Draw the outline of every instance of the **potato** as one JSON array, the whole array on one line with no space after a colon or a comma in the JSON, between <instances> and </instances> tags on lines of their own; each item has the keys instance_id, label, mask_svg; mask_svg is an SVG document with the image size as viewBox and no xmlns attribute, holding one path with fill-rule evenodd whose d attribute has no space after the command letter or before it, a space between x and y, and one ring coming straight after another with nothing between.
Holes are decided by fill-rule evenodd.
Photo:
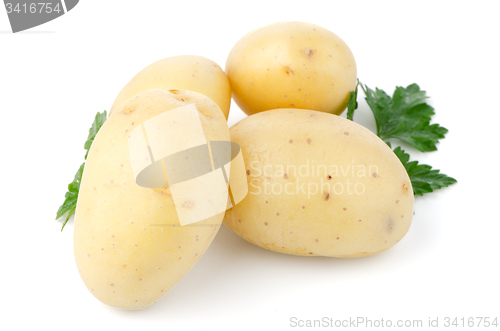
<instances>
[{"instance_id":1,"label":"potato","mask_svg":"<svg viewBox=\"0 0 500 331\"><path fill-rule=\"evenodd\" d=\"M224 115L216 104L206 96L194 92L181 90L155 89L138 94L124 103L103 125L91 147L84 170L77 206L74 229L74 252L78 270L86 286L93 295L105 304L126 309L136 309L148 306L168 292L192 267L208 247L222 223L223 213L189 226L180 226L170 189L150 189L136 185L129 154L128 136L132 130L146 120L162 113L184 105L195 103L199 113L206 139L229 141L229 132ZM165 226L153 226L156 224L168 224Z\"/></svg>"},{"instance_id":2,"label":"potato","mask_svg":"<svg viewBox=\"0 0 500 331\"><path fill-rule=\"evenodd\" d=\"M203 94L212 99L220 108L227 119L229 114L229 110L231 101L231 90L227 77L221 68L214 62L201 56L183 55L179 56L169 57L158 61L148 66L138 73L120 92L114 102L110 110L110 115L128 99L141 92L157 88L185 89Z\"/></svg>"},{"instance_id":3,"label":"potato","mask_svg":"<svg viewBox=\"0 0 500 331\"><path fill-rule=\"evenodd\" d=\"M338 257L356 257L374 254L385 250L396 244L408 231L413 213L413 193L411 183L403 165L387 145L369 130L353 122L337 116L316 111L295 109L278 109L255 114L240 121L230 128L231 140L241 146L246 167L249 186L248 195L237 205L226 212L224 223L243 238L261 247L278 252L300 255L314 255Z\"/></svg>"},{"instance_id":4,"label":"potato","mask_svg":"<svg viewBox=\"0 0 500 331\"><path fill-rule=\"evenodd\" d=\"M250 32L238 41L229 54L225 68L232 88L234 100L243 111L249 115L276 108L296 108L316 110L340 115L346 107L349 92L355 89L357 73L354 57L346 43L336 35L328 30L314 24L299 22L283 22L269 25Z\"/></svg>"}]
</instances>

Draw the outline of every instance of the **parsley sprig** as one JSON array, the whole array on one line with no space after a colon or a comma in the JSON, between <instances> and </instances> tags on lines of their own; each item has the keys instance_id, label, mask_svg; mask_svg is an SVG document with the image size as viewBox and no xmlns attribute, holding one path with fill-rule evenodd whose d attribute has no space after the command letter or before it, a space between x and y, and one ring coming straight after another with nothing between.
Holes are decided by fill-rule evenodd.
<instances>
[{"instance_id":1,"label":"parsley sprig","mask_svg":"<svg viewBox=\"0 0 500 331\"><path fill-rule=\"evenodd\" d=\"M426 103L427 95L417 84L412 84L405 88L396 86L392 98L382 90L377 88L373 90L358 81L355 90L350 93L348 103L347 119L353 120L354 111L358 108L357 100L358 85L362 88L365 94L365 99L375 118L378 136L390 146L389 139L394 138L404 141L422 152L435 151L439 139L443 139L448 130L438 124L430 124L435 109ZM409 161L410 157L402 148L398 147L393 150L405 168L411 180L415 195L422 195L452 184L457 183L455 179L439 172L428 165L420 164L416 161Z\"/></svg>"},{"instance_id":2,"label":"parsley sprig","mask_svg":"<svg viewBox=\"0 0 500 331\"><path fill-rule=\"evenodd\" d=\"M433 192L433 190L448 186L456 182L456 180L442 173L428 165L420 164L416 161L409 162L410 157L411 156L399 147L395 147L394 152L401 161L407 172L411 180L414 194L422 196L425 193Z\"/></svg>"},{"instance_id":3,"label":"parsley sprig","mask_svg":"<svg viewBox=\"0 0 500 331\"><path fill-rule=\"evenodd\" d=\"M82 176L85 164L85 161L79 168L74 177L74 180L68 186L68 192L66 192L64 201L57 211L56 220L67 214L65 221L63 223L61 230L62 231L70 218L75 214L76 207ZM86 150L85 159L87 159L88 153L97 133L105 121L107 117L106 111L103 111L103 113L97 113L90 129L89 130L89 134L87 140L84 145L84 149Z\"/></svg>"}]
</instances>

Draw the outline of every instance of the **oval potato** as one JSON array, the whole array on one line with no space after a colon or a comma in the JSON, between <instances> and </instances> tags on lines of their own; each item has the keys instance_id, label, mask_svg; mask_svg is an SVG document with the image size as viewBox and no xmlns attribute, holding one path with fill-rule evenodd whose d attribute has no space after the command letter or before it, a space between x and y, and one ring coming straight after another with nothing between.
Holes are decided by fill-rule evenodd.
<instances>
[{"instance_id":1,"label":"oval potato","mask_svg":"<svg viewBox=\"0 0 500 331\"><path fill-rule=\"evenodd\" d=\"M294 108L309 109L336 114L340 114L346 108L349 92L355 89L357 76L355 59L347 44L335 34L321 26L302 22L280 22L263 27L248 33L235 44L226 61L226 73L230 82L235 102L248 115L276 108Z\"/></svg>"},{"instance_id":2,"label":"oval potato","mask_svg":"<svg viewBox=\"0 0 500 331\"><path fill-rule=\"evenodd\" d=\"M223 213L190 226L180 226L170 189L150 189L141 187L136 184L131 166L128 143L128 134L145 120L175 108L192 103L196 104L207 140L230 140L228 127L224 115L216 104L206 96L191 91L156 89L138 94L123 104L103 125L91 147L84 170L76 211L74 230L74 252L78 270L86 286L95 297L104 303L118 308L135 309L147 307L168 292L190 269L206 250L219 228L223 218Z\"/></svg>"},{"instance_id":3,"label":"oval potato","mask_svg":"<svg viewBox=\"0 0 500 331\"><path fill-rule=\"evenodd\" d=\"M227 77L221 68L214 62L201 56L185 55L166 58L153 63L142 70L130 80L120 92L114 102L110 110L110 115L127 100L137 94L148 90L158 88L181 89L197 92L205 95L212 99L219 107L222 111L227 119L229 114L231 99L231 90Z\"/></svg>"},{"instance_id":4,"label":"oval potato","mask_svg":"<svg viewBox=\"0 0 500 331\"><path fill-rule=\"evenodd\" d=\"M391 149L371 131L353 122L337 116L310 110L290 109L279 109L264 112L247 117L230 128L231 140L241 146L246 167L249 190L245 199L226 213L224 223L243 238L266 249L289 254L343 257L354 257L375 254L394 246L408 231L413 215L413 193L411 183L405 169Z\"/></svg>"}]
</instances>

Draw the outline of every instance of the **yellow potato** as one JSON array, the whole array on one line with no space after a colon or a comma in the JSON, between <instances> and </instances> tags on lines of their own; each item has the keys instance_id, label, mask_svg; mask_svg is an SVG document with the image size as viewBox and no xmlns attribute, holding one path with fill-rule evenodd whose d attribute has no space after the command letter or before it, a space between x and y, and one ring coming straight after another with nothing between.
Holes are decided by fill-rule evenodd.
<instances>
[{"instance_id":1,"label":"yellow potato","mask_svg":"<svg viewBox=\"0 0 500 331\"><path fill-rule=\"evenodd\" d=\"M84 170L76 211L74 231L74 251L78 270L86 286L93 295L105 304L126 309L136 309L148 306L168 292L189 270L206 250L222 223L223 213L189 226L180 226L170 189L151 189L138 186L135 181L129 154L128 136L133 129L150 118L179 107L194 103L201 114L200 118L206 139L229 141L229 132L224 115L216 104L206 96L194 92L181 90L154 89L138 94L116 109L116 113L105 122L92 145Z\"/></svg>"},{"instance_id":2,"label":"yellow potato","mask_svg":"<svg viewBox=\"0 0 500 331\"><path fill-rule=\"evenodd\" d=\"M229 54L226 64L226 72L232 88L234 100L243 111L249 115L275 108L296 108L316 110L340 115L346 107L346 103L350 91L354 90L357 77L355 60L349 48L343 40L329 30L313 24L300 22L282 22L269 25L250 32L238 41Z\"/></svg>"},{"instance_id":3,"label":"yellow potato","mask_svg":"<svg viewBox=\"0 0 500 331\"><path fill-rule=\"evenodd\" d=\"M372 132L353 122L337 116L310 110L290 109L279 109L264 112L247 117L230 128L231 140L241 146L246 167L249 190L245 199L226 213L224 223L243 238L259 246L278 252L300 255L314 255L340 257L354 257L374 254L390 248L403 238L409 229L413 213L413 193L411 183L405 169L391 149Z\"/></svg>"},{"instance_id":4,"label":"yellow potato","mask_svg":"<svg viewBox=\"0 0 500 331\"><path fill-rule=\"evenodd\" d=\"M220 108L227 119L229 114L229 110L231 101L231 90L227 77L221 68L214 62L201 56L183 55L179 56L169 57L158 61L148 66L138 73L120 92L114 102L110 110L110 115L127 100L137 94L152 89L159 88L182 89L188 90L200 93L205 95L212 99Z\"/></svg>"}]
</instances>

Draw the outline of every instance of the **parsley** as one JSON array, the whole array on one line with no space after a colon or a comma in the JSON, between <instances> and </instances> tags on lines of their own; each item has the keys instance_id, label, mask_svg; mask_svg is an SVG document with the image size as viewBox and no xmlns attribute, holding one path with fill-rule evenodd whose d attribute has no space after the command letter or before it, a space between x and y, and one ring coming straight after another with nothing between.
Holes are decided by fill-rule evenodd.
<instances>
[{"instance_id":1,"label":"parsley","mask_svg":"<svg viewBox=\"0 0 500 331\"><path fill-rule=\"evenodd\" d=\"M56 220L57 220L67 213L66 219L63 223L61 231L63 230L68 221L75 213L79 190L85 163L83 163L79 168L74 177L73 181L68 186L68 191L65 195L65 199L63 203L59 208L57 212ZM97 133L105 121L107 117L106 110L102 113L97 113L90 129L89 130L89 134L87 140L84 145L84 149L86 150L85 159L87 159L88 153Z\"/></svg>"},{"instance_id":2,"label":"parsley","mask_svg":"<svg viewBox=\"0 0 500 331\"><path fill-rule=\"evenodd\" d=\"M449 130L436 124L430 124L431 118L434 114L434 108L426 103L426 92L421 90L417 84L412 84L405 88L397 87L391 99L383 90L376 88L375 92L358 81L355 90L350 93L347 103L347 118L353 121L353 114L358 105L356 101L359 84L366 95L365 99L375 118L378 136L390 146L388 139L396 138L406 142L423 152L438 150L436 145ZM428 165L420 164L416 161L409 162L410 156L398 146L394 151L409 175L415 195L422 195L458 182L453 178L446 175Z\"/></svg>"},{"instance_id":3,"label":"parsley","mask_svg":"<svg viewBox=\"0 0 500 331\"><path fill-rule=\"evenodd\" d=\"M407 88L397 87L391 99L384 91L377 88L373 91L365 85L360 84L366 96L366 100L374 115L377 128L377 135L384 141L391 138L396 138L408 143L422 152L433 151L437 150L436 145L444 136L449 130L436 124L430 125L431 116L434 115L434 109L424 101L428 98L425 91L421 91L417 84L411 84Z\"/></svg>"},{"instance_id":4,"label":"parsley","mask_svg":"<svg viewBox=\"0 0 500 331\"><path fill-rule=\"evenodd\" d=\"M359 82L359 78L358 80L355 89L355 90L350 92L348 101L347 102L347 109L348 107L347 115L347 119L351 120L352 122L354 111L358 108L357 97Z\"/></svg>"},{"instance_id":5,"label":"parsley","mask_svg":"<svg viewBox=\"0 0 500 331\"><path fill-rule=\"evenodd\" d=\"M409 162L410 155L399 147L396 147L394 152L400 160L409 175L415 195L419 195L421 196L425 193L433 192L433 190L448 186L457 182L454 178L449 177L444 174L439 173L439 170L432 169L430 165L420 164L416 161Z\"/></svg>"}]
</instances>

